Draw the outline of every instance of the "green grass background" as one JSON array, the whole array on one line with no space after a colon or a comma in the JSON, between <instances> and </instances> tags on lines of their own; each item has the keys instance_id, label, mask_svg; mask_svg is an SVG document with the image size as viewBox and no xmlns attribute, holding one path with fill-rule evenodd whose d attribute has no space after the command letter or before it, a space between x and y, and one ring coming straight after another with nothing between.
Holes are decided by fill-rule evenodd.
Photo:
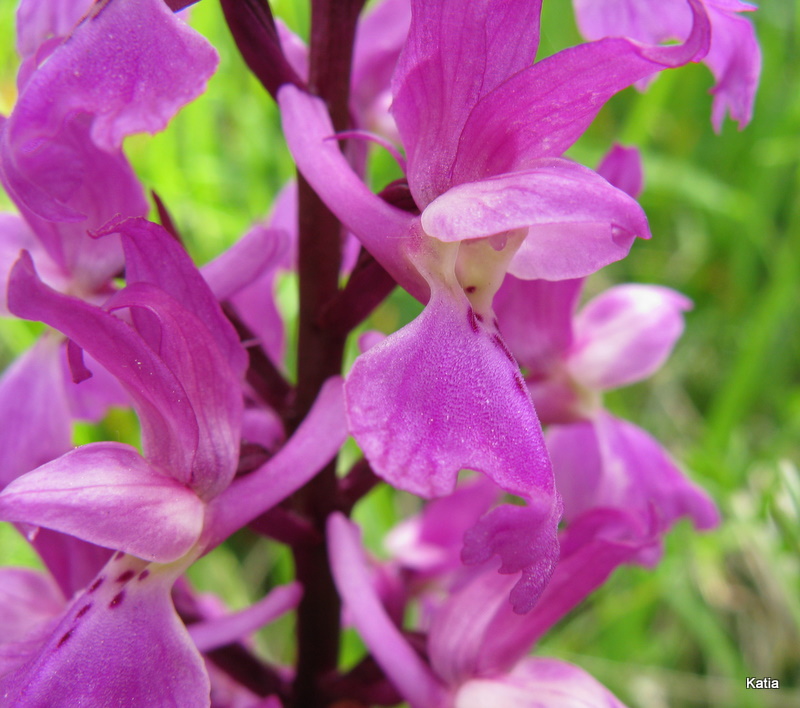
<instances>
[{"instance_id":1,"label":"green grass background","mask_svg":"<svg viewBox=\"0 0 800 708\"><path fill-rule=\"evenodd\" d=\"M644 96L631 89L614 98L569 155L593 167L615 139L642 148L647 182L641 201L651 221L653 240L636 244L629 257L592 278L591 291L618 282L658 283L676 288L694 300L684 336L666 367L649 381L607 396L608 407L654 433L718 502L725 521L717 531L699 536L684 522L668 536L666 558L654 572L624 567L595 595L542 641L536 652L570 660L590 671L632 707L768 708L800 705L800 384L799 272L800 268L800 6L790 0L767 0L754 16L764 54L763 76L752 124L741 133L731 121L715 136L710 123L710 72L698 65L662 75ZM192 21L219 49L222 63L205 96L184 110L163 135L131 138L125 146L144 183L164 198L197 261L206 262L267 213L275 193L293 173L273 103L243 66L214 1L204 0L192 11ZM220 594L235 608L257 598L265 586L288 579L291 570L286 551L243 534L197 564L191 575L197 586ZM376 551L382 532L415 503L407 497L379 489L356 510ZM13 1L0 0L0 111L7 114L14 101ZM542 52L551 53L578 41L568 2L544 2ZM3 321L0 363L5 364L32 342L40 328L24 323ZM135 419L115 411L97 431L78 425L76 441L135 435ZM0 523L0 564L36 564L36 559L10 526ZM417 306L396 293L373 319L373 326L392 330L414 315ZM262 649L273 656L290 657L291 618L259 636ZM301 2L274 2L276 12L301 34L307 30L307 11ZM768 676L781 680L781 691L744 691L746 676ZM376 184L390 177L387 162L379 158L373 171ZM356 638L347 635L344 661L352 661L360 650ZM293 311L292 281L282 291L284 310Z\"/></svg>"}]
</instances>

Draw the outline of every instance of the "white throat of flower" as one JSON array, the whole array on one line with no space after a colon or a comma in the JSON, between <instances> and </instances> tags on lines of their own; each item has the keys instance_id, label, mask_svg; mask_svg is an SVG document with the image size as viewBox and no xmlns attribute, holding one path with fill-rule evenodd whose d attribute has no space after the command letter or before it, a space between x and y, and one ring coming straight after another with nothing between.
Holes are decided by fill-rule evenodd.
<instances>
[{"instance_id":1,"label":"white throat of flower","mask_svg":"<svg viewBox=\"0 0 800 708\"><path fill-rule=\"evenodd\" d=\"M482 238L466 240L460 243L455 266L457 280L476 312L486 317L491 316L493 298L503 282L510 262L522 243L527 233L527 229L523 228L497 234Z\"/></svg>"}]
</instances>

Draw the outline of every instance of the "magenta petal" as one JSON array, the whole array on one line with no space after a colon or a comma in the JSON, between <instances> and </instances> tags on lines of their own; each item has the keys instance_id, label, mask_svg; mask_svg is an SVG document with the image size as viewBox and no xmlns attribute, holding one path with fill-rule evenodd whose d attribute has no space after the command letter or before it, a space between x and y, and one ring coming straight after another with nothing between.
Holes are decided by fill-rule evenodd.
<instances>
[{"instance_id":1,"label":"magenta petal","mask_svg":"<svg viewBox=\"0 0 800 708\"><path fill-rule=\"evenodd\" d=\"M185 303L206 326L237 376L242 376L247 366L247 356L233 327L223 313L218 302L185 249L162 227L143 218L131 218L113 221L102 228L96 235L105 237L111 234L120 234L125 254L126 281L128 285L140 282L154 284L180 303Z\"/></svg>"},{"instance_id":2,"label":"magenta petal","mask_svg":"<svg viewBox=\"0 0 800 708\"><path fill-rule=\"evenodd\" d=\"M460 556L464 535L497 500L502 491L486 477L478 477L458 487L453 494L432 501L425 505L421 513L400 523L386 536L384 544L396 562L418 573L437 574L453 570L461 565Z\"/></svg>"},{"instance_id":3,"label":"magenta petal","mask_svg":"<svg viewBox=\"0 0 800 708\"><path fill-rule=\"evenodd\" d=\"M108 152L99 149L90 139L91 122L85 114L71 119L39 149L27 152L7 143L5 131L2 136L2 168L9 193L52 259L72 277L72 288L92 292L105 285L107 281L121 271L124 261L118 237L96 242L86 232L99 227L117 215L134 216L147 214L149 207L141 186L129 163L119 149Z\"/></svg>"},{"instance_id":4,"label":"magenta petal","mask_svg":"<svg viewBox=\"0 0 800 708\"><path fill-rule=\"evenodd\" d=\"M82 207L65 201L64 189L75 190L76 180L85 186L85 197L100 198L95 192L104 182L94 174L93 184L85 179L86 159L93 149L79 146L70 138L71 124L79 124L87 141L116 157L124 136L137 132L162 130L181 106L199 96L217 63L216 50L172 13L162 0L112 0L94 6L93 15L79 24L71 36L58 46L26 83L3 132L0 148L5 181L17 199L46 220L75 223L87 216ZM106 185L105 196L120 197ZM145 212L121 210L125 216ZM107 220L116 212L110 211L100 222ZM70 164L77 154L78 163Z\"/></svg>"},{"instance_id":5,"label":"magenta petal","mask_svg":"<svg viewBox=\"0 0 800 708\"><path fill-rule=\"evenodd\" d=\"M128 558L111 561L86 592L75 598L44 644L17 670L0 678L0 693L11 706L123 706L131 708L142 706L178 706L189 708L208 708L210 684L202 659L172 605L170 592L177 570L153 567Z\"/></svg>"},{"instance_id":6,"label":"magenta petal","mask_svg":"<svg viewBox=\"0 0 800 708\"><path fill-rule=\"evenodd\" d=\"M534 227L529 230L528 235L510 262L508 272L522 279L541 279L553 281L585 277L614 262L626 257L637 234L607 223L572 224L561 223L546 227Z\"/></svg>"},{"instance_id":7,"label":"magenta petal","mask_svg":"<svg viewBox=\"0 0 800 708\"><path fill-rule=\"evenodd\" d=\"M37 215L46 221L76 223L85 220L86 214L64 203L62 199L73 190L77 180L69 160L75 155L61 139L47 143L49 150L21 148L10 141L9 134L12 122L0 116L0 181L5 190L21 209ZM48 165L58 166L49 177L44 168ZM63 266L63 258L55 257L59 264ZM56 195L49 192L50 188L56 188Z\"/></svg>"},{"instance_id":8,"label":"magenta petal","mask_svg":"<svg viewBox=\"0 0 800 708\"><path fill-rule=\"evenodd\" d=\"M92 544L75 537L45 528L39 527L32 542L35 549L66 597L71 598L80 590L87 586L109 559L113 551L107 548Z\"/></svg>"},{"instance_id":9,"label":"magenta petal","mask_svg":"<svg viewBox=\"0 0 800 708\"><path fill-rule=\"evenodd\" d=\"M53 619L64 610L65 598L51 578L43 573L25 568L2 567L0 571L0 638L0 643L5 644L20 640L41 624ZM4 673L0 667L0 676Z\"/></svg>"},{"instance_id":10,"label":"magenta petal","mask_svg":"<svg viewBox=\"0 0 800 708\"><path fill-rule=\"evenodd\" d=\"M351 168L334 141L328 139L335 133L323 102L300 91L295 86L285 85L279 92L279 101L286 140L300 170L317 193L343 224L359 238L364 246L399 283L421 301L427 299L428 287L424 279L404 255L420 240L418 218L391 206L372 193Z\"/></svg>"},{"instance_id":11,"label":"magenta petal","mask_svg":"<svg viewBox=\"0 0 800 708\"><path fill-rule=\"evenodd\" d=\"M761 65L761 55L752 24L739 14L757 9L752 5L738 0L703 0L711 25L710 49L704 60L718 82L711 92L715 95L712 112L712 123L718 132L726 112L743 127L750 121ZM574 0L577 19L582 34L590 40L608 36L623 36L653 45L669 39L683 40L690 32L692 18L690 9L685 0L665 0L655 3L644 0Z\"/></svg>"},{"instance_id":12,"label":"magenta petal","mask_svg":"<svg viewBox=\"0 0 800 708\"><path fill-rule=\"evenodd\" d=\"M296 268L298 233L298 218L299 200L297 180L292 179L283 186L274 201L267 220L267 227L271 230L281 231L288 236L289 244L289 251L281 266L286 269Z\"/></svg>"},{"instance_id":13,"label":"magenta petal","mask_svg":"<svg viewBox=\"0 0 800 708\"><path fill-rule=\"evenodd\" d=\"M437 287L423 313L417 319L358 357L347 379L345 391L349 427L376 473L396 487L430 499L453 491L458 473L463 467L483 472L507 491L526 496L553 495L552 479L538 421L517 366L500 337L480 324L464 295L453 293Z\"/></svg>"},{"instance_id":14,"label":"magenta petal","mask_svg":"<svg viewBox=\"0 0 800 708\"><path fill-rule=\"evenodd\" d=\"M681 516L690 516L698 529L711 529L719 522L719 515L714 504L705 492L689 481L677 467L656 440L638 427L602 412L595 421L550 427L547 438L558 488L564 499L565 519L574 520L582 513L597 508L621 509L638 517L645 527L654 512L658 529L664 532Z\"/></svg>"},{"instance_id":15,"label":"magenta petal","mask_svg":"<svg viewBox=\"0 0 800 708\"><path fill-rule=\"evenodd\" d=\"M460 683L472 676L489 676L506 672L530 651L533 644L557 621L606 580L609 575L619 564L633 560L652 540L633 518L622 512L604 510L582 517L562 535L560 557L554 573L533 610L523 617L513 611L506 598L515 579L498 574L489 566L451 595L436 613L429 636L429 649L432 662L438 673L452 683Z\"/></svg>"},{"instance_id":16,"label":"magenta petal","mask_svg":"<svg viewBox=\"0 0 800 708\"><path fill-rule=\"evenodd\" d=\"M215 546L234 532L274 506L308 482L334 457L346 438L347 434L342 408L342 384L340 378L334 377L326 381L309 413L292 436L280 450L257 470L235 481L211 503L207 516L205 542L207 549Z\"/></svg>"},{"instance_id":17,"label":"magenta petal","mask_svg":"<svg viewBox=\"0 0 800 708\"><path fill-rule=\"evenodd\" d=\"M0 678L11 672L26 661L47 639L48 631L63 611L65 604L65 598L52 580L45 574L25 568L0 568Z\"/></svg>"},{"instance_id":18,"label":"magenta petal","mask_svg":"<svg viewBox=\"0 0 800 708\"><path fill-rule=\"evenodd\" d=\"M388 137L393 137L397 130L387 110L391 100L390 89L391 79L401 51L408 34L411 17L411 8L408 0L382 0L365 13L358 23L354 47L351 98L360 126L380 133Z\"/></svg>"},{"instance_id":19,"label":"magenta petal","mask_svg":"<svg viewBox=\"0 0 800 708\"><path fill-rule=\"evenodd\" d=\"M65 390L69 405L70 413L73 418L94 422L99 422L107 413L111 406L130 407L130 398L118 381L108 372L106 368L85 353L83 357L86 368L92 373L91 377L76 384L72 381L72 377L66 353L67 347L62 347L62 354L61 359Z\"/></svg>"},{"instance_id":20,"label":"magenta petal","mask_svg":"<svg viewBox=\"0 0 800 708\"><path fill-rule=\"evenodd\" d=\"M577 23L582 35L588 39L596 40L606 37L626 37L654 45L669 40L684 40L691 30L692 18L691 8L686 0L663 0L655 5L647 0L573 0Z\"/></svg>"},{"instance_id":21,"label":"magenta petal","mask_svg":"<svg viewBox=\"0 0 800 708\"><path fill-rule=\"evenodd\" d=\"M16 18L17 36L17 50L22 57L26 58L34 54L44 41L52 37L65 37L71 33L74 27L89 9L92 4L92 0L22 0L19 5Z\"/></svg>"},{"instance_id":22,"label":"magenta petal","mask_svg":"<svg viewBox=\"0 0 800 708\"><path fill-rule=\"evenodd\" d=\"M720 131L726 113L739 123L739 128L743 128L751 121L756 92L761 72L761 53L752 23L735 13L754 10L754 6L740 2L716 3L712 0L707 4L713 30L710 50L705 60L717 82L711 91L714 96L712 107L712 122L716 132Z\"/></svg>"},{"instance_id":23,"label":"magenta petal","mask_svg":"<svg viewBox=\"0 0 800 708\"><path fill-rule=\"evenodd\" d=\"M7 317L11 314L7 311L6 298L7 281L12 268L18 259L21 250L29 250L34 258L40 261L45 259L49 260L42 250L26 222L17 214L0 212L0 317Z\"/></svg>"},{"instance_id":24,"label":"magenta petal","mask_svg":"<svg viewBox=\"0 0 800 708\"><path fill-rule=\"evenodd\" d=\"M368 330L361 334L358 339L358 345L359 349L362 353L367 351L381 342L388 336L384 333L376 330Z\"/></svg>"},{"instance_id":25,"label":"magenta petal","mask_svg":"<svg viewBox=\"0 0 800 708\"><path fill-rule=\"evenodd\" d=\"M286 434L283 423L278 415L272 409L259 407L260 408L246 408L243 413L242 426L242 442L257 443L272 454L285 442Z\"/></svg>"},{"instance_id":26,"label":"magenta petal","mask_svg":"<svg viewBox=\"0 0 800 708\"><path fill-rule=\"evenodd\" d=\"M284 229L268 227L258 224L250 229L240 241L216 259L202 268L203 275L218 300L228 300L234 305L237 315L259 340L262 347L276 365L282 369L285 340L284 324L275 302L275 281L278 269L288 267L294 258L296 237ZM286 188L278 199L274 221L297 218L296 190ZM291 215L284 213L293 206Z\"/></svg>"},{"instance_id":27,"label":"magenta petal","mask_svg":"<svg viewBox=\"0 0 800 708\"><path fill-rule=\"evenodd\" d=\"M506 671L530 651L532 645L558 621L602 584L620 564L639 560L641 554L657 547L659 542L637 518L622 511L601 509L583 515L564 532L560 534L560 556L555 571L534 608L524 618L514 613L508 604L489 601L493 588L503 589L499 582L484 574L454 597L454 603L471 602L476 605L482 595L487 597L484 612L492 613L491 621L486 621L482 638L471 660L477 674L486 675Z\"/></svg>"},{"instance_id":28,"label":"magenta petal","mask_svg":"<svg viewBox=\"0 0 800 708\"><path fill-rule=\"evenodd\" d=\"M59 456L71 448L71 429L68 405L64 390L65 383L60 362L60 343L55 337L46 336L7 369L0 380L0 489L21 475Z\"/></svg>"},{"instance_id":29,"label":"magenta petal","mask_svg":"<svg viewBox=\"0 0 800 708\"><path fill-rule=\"evenodd\" d=\"M192 452L190 487L207 500L226 488L234 476L238 459L243 402L240 378L234 373L222 350L226 344L232 345L232 341L223 339L224 333L214 336L200 319L159 288L142 281L128 286L108 300L106 306L110 309L131 308L134 314L144 312L151 316L148 326L159 325L151 334L157 337L157 354L179 381L198 427L199 438ZM198 308L202 310L203 293L197 293ZM179 440L178 444L187 444L189 440Z\"/></svg>"},{"instance_id":30,"label":"magenta petal","mask_svg":"<svg viewBox=\"0 0 800 708\"><path fill-rule=\"evenodd\" d=\"M524 170L455 186L431 202L422 213L422 227L427 234L446 242L482 237L526 227L537 226L549 227L554 224L606 224L607 232L613 226L629 231L634 235L649 237L646 219L641 208L633 199L588 168L565 159L551 158L536 161Z\"/></svg>"},{"instance_id":31,"label":"magenta petal","mask_svg":"<svg viewBox=\"0 0 800 708\"><path fill-rule=\"evenodd\" d=\"M47 527L109 548L122 550L148 560L171 562L183 556L197 540L203 523L203 504L194 492L152 468L133 447L117 443L96 443L81 447L15 480L0 495L0 516L5 520Z\"/></svg>"},{"instance_id":32,"label":"magenta petal","mask_svg":"<svg viewBox=\"0 0 800 708\"><path fill-rule=\"evenodd\" d=\"M373 656L397 689L413 708L425 708L444 705L442 688L429 668L407 642L382 605L370 580L367 563L359 536L359 529L340 514L332 514L328 521L328 544L332 573L343 602L350 613L355 626Z\"/></svg>"},{"instance_id":33,"label":"magenta petal","mask_svg":"<svg viewBox=\"0 0 800 708\"><path fill-rule=\"evenodd\" d=\"M284 370L286 342L286 324L277 306L275 281L277 275L274 271L264 275L249 285L238 291L230 300L237 315L253 334L262 348L279 370Z\"/></svg>"},{"instance_id":34,"label":"magenta petal","mask_svg":"<svg viewBox=\"0 0 800 708\"><path fill-rule=\"evenodd\" d=\"M693 307L690 300L674 290L658 286L632 284L612 287L586 304L574 319L574 340L568 361L568 368L575 380L588 388L603 390L621 387L646 378L659 369L669 356L684 327L683 312Z\"/></svg>"},{"instance_id":35,"label":"magenta petal","mask_svg":"<svg viewBox=\"0 0 800 708\"><path fill-rule=\"evenodd\" d=\"M91 138L102 149L111 151L119 147L124 136L143 131L154 133L162 130L178 109L201 94L218 61L216 53L206 40L176 17L161 0L111 0L98 8L91 17L83 21L28 82L9 120L11 141L22 148L43 136L56 134L67 117L79 112L95 115Z\"/></svg>"},{"instance_id":36,"label":"magenta petal","mask_svg":"<svg viewBox=\"0 0 800 708\"><path fill-rule=\"evenodd\" d=\"M465 535L462 559L468 566L486 562L495 554L501 559L500 574L522 574L510 594L510 602L515 613L524 614L532 609L548 582L558 561L559 551L557 531L561 513L560 499L550 498L531 500L527 506L500 505L485 516Z\"/></svg>"},{"instance_id":37,"label":"magenta petal","mask_svg":"<svg viewBox=\"0 0 800 708\"><path fill-rule=\"evenodd\" d=\"M143 446L148 460L168 474L188 484L206 499L227 486L235 473L243 402L240 383L205 324L162 290L147 283L134 283L112 297L106 305L110 308L135 308L138 314L149 315L144 330L147 341L129 325L106 312L74 298L59 294L43 285L36 275L28 254L23 254L11 275L9 289L9 307L18 316L45 321L60 330L97 359L131 394L143 427Z\"/></svg>"},{"instance_id":38,"label":"magenta petal","mask_svg":"<svg viewBox=\"0 0 800 708\"><path fill-rule=\"evenodd\" d=\"M494 678L474 679L464 684L456 693L454 708L485 708L489 706L501 706L510 708L626 708L617 698L593 677L578 667L555 659L537 657L524 660L508 674Z\"/></svg>"},{"instance_id":39,"label":"magenta petal","mask_svg":"<svg viewBox=\"0 0 800 708\"><path fill-rule=\"evenodd\" d=\"M296 582L273 589L263 598L244 610L206 621L193 624L189 627L189 632L195 644L201 652L206 652L243 639L297 606L302 595L302 586Z\"/></svg>"},{"instance_id":40,"label":"magenta petal","mask_svg":"<svg viewBox=\"0 0 800 708\"><path fill-rule=\"evenodd\" d=\"M451 593L434 614L428 637L428 649L432 665L439 676L452 685L457 685L482 672L479 662L484 651L485 643L495 637L494 623L498 614L508 614L517 626L528 622L528 616L523 618L512 612L507 598L515 582L514 578L497 573L493 567L487 567L466 585ZM510 664L498 667L498 662L486 662L491 672L507 669Z\"/></svg>"},{"instance_id":41,"label":"magenta petal","mask_svg":"<svg viewBox=\"0 0 800 708\"><path fill-rule=\"evenodd\" d=\"M603 158L597 169L597 173L618 189L620 189L635 199L641 193L644 181L642 159L639 150L634 147L628 148L616 143Z\"/></svg>"},{"instance_id":42,"label":"magenta petal","mask_svg":"<svg viewBox=\"0 0 800 708\"><path fill-rule=\"evenodd\" d=\"M660 541L657 530L652 524L653 518L638 514L636 509L594 508L582 514L572 521L560 534L561 555L555 572L549 584L531 615L532 624L540 629L532 639L536 639L605 582L611 573L621 564L639 561L642 557L660 549Z\"/></svg>"},{"instance_id":43,"label":"magenta petal","mask_svg":"<svg viewBox=\"0 0 800 708\"><path fill-rule=\"evenodd\" d=\"M217 300L222 301L229 299L243 288L251 284L262 275L274 271L289 259L292 244L289 234L282 230L257 225L252 228L235 244L201 269L202 275Z\"/></svg>"},{"instance_id":44,"label":"magenta petal","mask_svg":"<svg viewBox=\"0 0 800 708\"><path fill-rule=\"evenodd\" d=\"M498 318L500 330L512 353L532 378L543 377L560 367L573 340L572 321L584 280L580 279L564 280L553 282L538 280L522 280L508 274L495 297L493 307Z\"/></svg>"},{"instance_id":45,"label":"magenta petal","mask_svg":"<svg viewBox=\"0 0 800 708\"><path fill-rule=\"evenodd\" d=\"M508 78L532 63L538 46L540 0L490 0L480 3L449 0L426 2L416 0L412 5L412 20L408 38L400 58L393 81L394 102L391 108L407 152L409 185L416 202L422 208L455 183L451 178L451 170L462 129L476 103Z\"/></svg>"},{"instance_id":46,"label":"magenta petal","mask_svg":"<svg viewBox=\"0 0 800 708\"><path fill-rule=\"evenodd\" d=\"M57 293L43 284L38 278L28 255L24 253L11 274L9 285L9 308L19 317L41 320L60 330L92 355L114 375L131 395L139 413L142 426L143 446L149 460L184 483L190 482L193 458L199 442L197 420L181 383L131 326L110 314L80 300Z\"/></svg>"},{"instance_id":47,"label":"magenta petal","mask_svg":"<svg viewBox=\"0 0 800 708\"><path fill-rule=\"evenodd\" d=\"M693 31L684 44L665 47L645 47L622 38L604 39L564 50L518 73L480 101L472 111L461 135L453 177L455 183L474 181L493 175L526 168L531 161L544 157L559 156L577 140L611 96L641 79L665 68L681 65L704 53L708 46L710 31L707 17L698 0L689 0L694 14Z\"/></svg>"},{"instance_id":48,"label":"magenta petal","mask_svg":"<svg viewBox=\"0 0 800 708\"><path fill-rule=\"evenodd\" d=\"M592 170L563 159L535 160L526 170L456 186L433 201L422 214L422 226L427 234L446 242L486 236L522 228L529 228L528 235L512 261L510 271L519 277L555 280L585 276L626 255L635 237L649 238L650 234L645 215L641 208L631 197L614 187Z\"/></svg>"},{"instance_id":49,"label":"magenta petal","mask_svg":"<svg viewBox=\"0 0 800 708\"><path fill-rule=\"evenodd\" d=\"M690 5L684 0L663 0L658 3L652 3L647 0L573 0L575 15L581 34L588 39L601 39L605 37L625 37L649 44L659 44L667 40L685 40L692 28L692 13Z\"/></svg>"}]
</instances>

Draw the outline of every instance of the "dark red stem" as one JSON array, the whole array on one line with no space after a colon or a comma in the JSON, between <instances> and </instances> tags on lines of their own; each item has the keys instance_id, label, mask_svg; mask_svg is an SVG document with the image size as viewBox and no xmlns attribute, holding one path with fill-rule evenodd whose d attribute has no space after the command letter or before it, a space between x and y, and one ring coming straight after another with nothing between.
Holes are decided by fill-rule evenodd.
<instances>
[{"instance_id":1,"label":"dark red stem","mask_svg":"<svg viewBox=\"0 0 800 708\"><path fill-rule=\"evenodd\" d=\"M299 203L299 272L298 383L290 423L298 424L306 415L326 379L341 372L346 332L322 325L324 313L338 296L341 258L341 225L304 180L298 179ZM326 679L337 670L340 632L340 601L331 575L324 536L326 520L331 513L341 507L334 462L295 496L295 507L321 534L321 541L294 547L297 578L305 590L297 615L298 659L292 706L296 708L323 708L333 701L325 689ZM340 131L349 127L349 92L352 55L357 19L364 0L312 0L309 90L323 99L329 108L335 129Z\"/></svg>"}]
</instances>

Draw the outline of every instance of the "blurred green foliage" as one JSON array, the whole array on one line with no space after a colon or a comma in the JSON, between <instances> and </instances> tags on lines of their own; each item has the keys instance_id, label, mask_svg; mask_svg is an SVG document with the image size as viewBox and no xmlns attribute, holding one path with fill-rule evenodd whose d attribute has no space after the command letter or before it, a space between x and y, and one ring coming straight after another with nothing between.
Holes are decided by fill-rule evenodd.
<instances>
[{"instance_id":1,"label":"blurred green foliage","mask_svg":"<svg viewBox=\"0 0 800 708\"><path fill-rule=\"evenodd\" d=\"M753 123L742 132L728 120L719 136L710 127L710 73L700 65L661 75L644 95L631 89L614 98L569 155L593 167L615 140L641 147L647 184L641 200L651 222L653 240L636 244L628 258L590 279L589 292L624 281L662 284L680 290L694 300L684 336L667 367L649 381L607 396L609 408L654 433L717 500L725 520L719 530L700 536L683 523L668 537L665 558L655 571L627 567L543 640L537 652L562 657L587 668L632 707L651 708L696 706L762 708L800 705L800 420L800 296L800 3L770 0L753 16L764 52L763 76ZM206 0L191 10L191 22L218 47L222 63L206 94L182 112L163 135L131 138L125 147L145 185L162 196L195 258L205 263L267 214L273 198L294 170L281 136L276 107L243 65L215 2ZM257 598L264 588L291 577L291 561L285 550L243 533L196 565L189 575L199 588L220 594L236 608ZM355 509L375 552L386 529L416 506L415 499L380 488ZM0 0L0 111L8 113L14 101L13 1ZM549 54L579 41L566 0L549 1L543 11L542 53ZM419 306L396 292L371 320L371 326L390 332L414 315ZM0 360L6 362L30 344L40 327L4 321ZM0 563L33 565L35 557L7 525L0 525ZM289 619L276 630L261 633L259 646L271 656L290 659ZM301 35L307 34L308 12L303 1L282 0L272 6ZM766 676L781 679L781 691L744 691L746 676ZM115 412L100 435L131 435L136 423ZM392 177L385 156L377 159L372 174L377 187ZM352 663L362 650L357 637L346 635L344 663ZM293 309L293 282L286 281L280 299L286 311ZM96 439L98 432L79 427L76 443Z\"/></svg>"}]
</instances>

